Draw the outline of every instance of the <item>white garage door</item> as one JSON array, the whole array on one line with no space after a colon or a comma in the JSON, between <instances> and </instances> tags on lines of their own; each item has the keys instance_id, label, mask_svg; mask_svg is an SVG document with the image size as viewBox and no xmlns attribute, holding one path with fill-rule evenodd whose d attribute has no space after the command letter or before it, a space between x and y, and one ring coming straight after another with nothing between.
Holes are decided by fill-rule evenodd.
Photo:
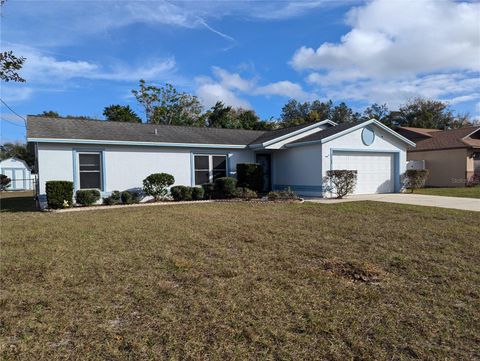
<instances>
[{"instance_id":1,"label":"white garage door","mask_svg":"<svg viewBox=\"0 0 480 361\"><path fill-rule=\"evenodd\" d=\"M394 155L389 153L355 152L339 152L333 154L333 169L339 169L357 170L357 184L355 194L391 193L395 191L394 176Z\"/></svg>"}]
</instances>

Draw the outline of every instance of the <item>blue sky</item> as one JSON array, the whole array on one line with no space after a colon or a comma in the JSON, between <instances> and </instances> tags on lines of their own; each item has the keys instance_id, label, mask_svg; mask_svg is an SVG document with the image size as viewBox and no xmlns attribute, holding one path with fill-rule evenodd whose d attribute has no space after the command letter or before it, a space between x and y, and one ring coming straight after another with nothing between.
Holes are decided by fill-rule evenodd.
<instances>
[{"instance_id":1,"label":"blue sky","mask_svg":"<svg viewBox=\"0 0 480 361\"><path fill-rule=\"evenodd\" d=\"M104 107L110 104L129 104L143 116L130 91L136 87L140 78L156 84L170 82L180 89L199 96L206 108L221 100L230 105L255 109L262 118L278 117L282 106L289 98L345 101L358 111L373 102L386 103L392 110L411 97L422 96L448 101L456 112L469 112L475 119L480 119L480 4L472 2L417 0L331 1L191 1L174 2L158 1L32 1L8 0L2 9L1 28L1 48L26 57L27 61L21 73L27 80L25 84L2 83L1 96L14 110L23 115L40 113L44 110L55 110L63 114L87 115L101 118ZM1 107L2 142L25 139L23 121Z\"/></svg>"}]
</instances>

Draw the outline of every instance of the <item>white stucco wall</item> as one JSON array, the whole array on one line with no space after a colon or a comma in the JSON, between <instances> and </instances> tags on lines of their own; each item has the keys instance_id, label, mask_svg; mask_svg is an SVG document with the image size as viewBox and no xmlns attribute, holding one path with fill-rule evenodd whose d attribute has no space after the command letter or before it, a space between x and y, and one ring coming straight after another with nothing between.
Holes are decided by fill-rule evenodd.
<instances>
[{"instance_id":1,"label":"white stucco wall","mask_svg":"<svg viewBox=\"0 0 480 361\"><path fill-rule=\"evenodd\" d=\"M322 151L321 144L313 144L304 146L284 149L274 152L272 158L273 180L272 184L274 189L289 187L300 195L309 196L321 196L322 172Z\"/></svg>"},{"instance_id":2,"label":"white stucco wall","mask_svg":"<svg viewBox=\"0 0 480 361\"><path fill-rule=\"evenodd\" d=\"M255 162L254 154L251 150L235 149L185 148L176 148L99 145L93 146L38 143L38 161L40 189L40 194L45 194L45 182L51 180L74 180L74 160L75 152L88 151L104 151L105 193L115 190L120 191L142 187L142 180L152 173L166 172L175 176L175 185L192 185L192 174L191 153L214 154L228 154L230 176L236 176L236 163Z\"/></svg>"}]
</instances>

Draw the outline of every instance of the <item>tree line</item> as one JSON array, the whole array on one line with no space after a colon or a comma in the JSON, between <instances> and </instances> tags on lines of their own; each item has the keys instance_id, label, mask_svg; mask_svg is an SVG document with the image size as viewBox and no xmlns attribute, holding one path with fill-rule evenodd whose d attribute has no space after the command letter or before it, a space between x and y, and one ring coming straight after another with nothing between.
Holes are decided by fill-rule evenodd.
<instances>
[{"instance_id":1,"label":"tree line","mask_svg":"<svg viewBox=\"0 0 480 361\"><path fill-rule=\"evenodd\" d=\"M473 124L469 114L455 114L446 102L422 98L415 98L408 101L396 111L390 111L386 104L373 104L365 108L362 113L355 111L343 101L335 106L332 100L324 101L317 100L303 102L293 99L289 100L282 108L280 119L261 120L254 110L238 108L226 105L220 101L205 111L198 97L185 92L180 92L170 83L159 87L140 80L139 88L131 91L144 111L146 122L152 124L176 125L235 129L268 130L292 126L329 119L337 123L354 123L374 118L386 125L393 128L400 126L441 129L457 128ZM143 119L128 105L113 104L104 108L103 114L108 121L128 122L141 123ZM51 117L60 117L60 113L53 111L46 111L39 115ZM90 119L89 117L67 115L66 118L77 118Z\"/></svg>"}]
</instances>

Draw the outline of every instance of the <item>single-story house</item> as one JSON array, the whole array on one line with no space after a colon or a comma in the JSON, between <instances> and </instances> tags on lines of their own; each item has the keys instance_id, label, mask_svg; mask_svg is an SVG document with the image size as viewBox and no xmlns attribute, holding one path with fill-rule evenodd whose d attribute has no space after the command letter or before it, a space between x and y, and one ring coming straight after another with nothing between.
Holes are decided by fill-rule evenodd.
<instances>
[{"instance_id":1,"label":"single-story house","mask_svg":"<svg viewBox=\"0 0 480 361\"><path fill-rule=\"evenodd\" d=\"M6 189L15 191L22 190L29 190L34 189L35 185L35 175L31 173L31 169L26 163L25 161L13 157L11 158L5 159L0 162L0 173L5 175L12 180L11 181L10 186Z\"/></svg>"},{"instance_id":2,"label":"single-story house","mask_svg":"<svg viewBox=\"0 0 480 361\"><path fill-rule=\"evenodd\" d=\"M426 185L434 187L463 187L475 176L480 177L480 126L470 126L457 129L445 130L404 127L399 127L396 131L405 137L416 143L416 147L409 147L407 150L407 160L418 161L424 161L425 168L429 170L429 175L427 179Z\"/></svg>"},{"instance_id":3,"label":"single-story house","mask_svg":"<svg viewBox=\"0 0 480 361\"><path fill-rule=\"evenodd\" d=\"M50 180L66 180L73 181L75 189L92 188L100 189L105 196L114 190L136 189L142 186L142 180L152 173L165 172L174 175L176 185L199 185L214 181L217 177L236 176L236 164L241 163L261 163L264 170L264 191L283 189L288 187L303 196L323 196L322 180L329 169L350 169L358 171L357 194L397 192L401 191L400 176L406 168L406 149L414 143L373 119L360 123L339 125L329 120L270 131L261 131L161 125L27 116L27 140L34 145L38 172L40 197L45 196L45 183Z\"/></svg>"}]
</instances>

